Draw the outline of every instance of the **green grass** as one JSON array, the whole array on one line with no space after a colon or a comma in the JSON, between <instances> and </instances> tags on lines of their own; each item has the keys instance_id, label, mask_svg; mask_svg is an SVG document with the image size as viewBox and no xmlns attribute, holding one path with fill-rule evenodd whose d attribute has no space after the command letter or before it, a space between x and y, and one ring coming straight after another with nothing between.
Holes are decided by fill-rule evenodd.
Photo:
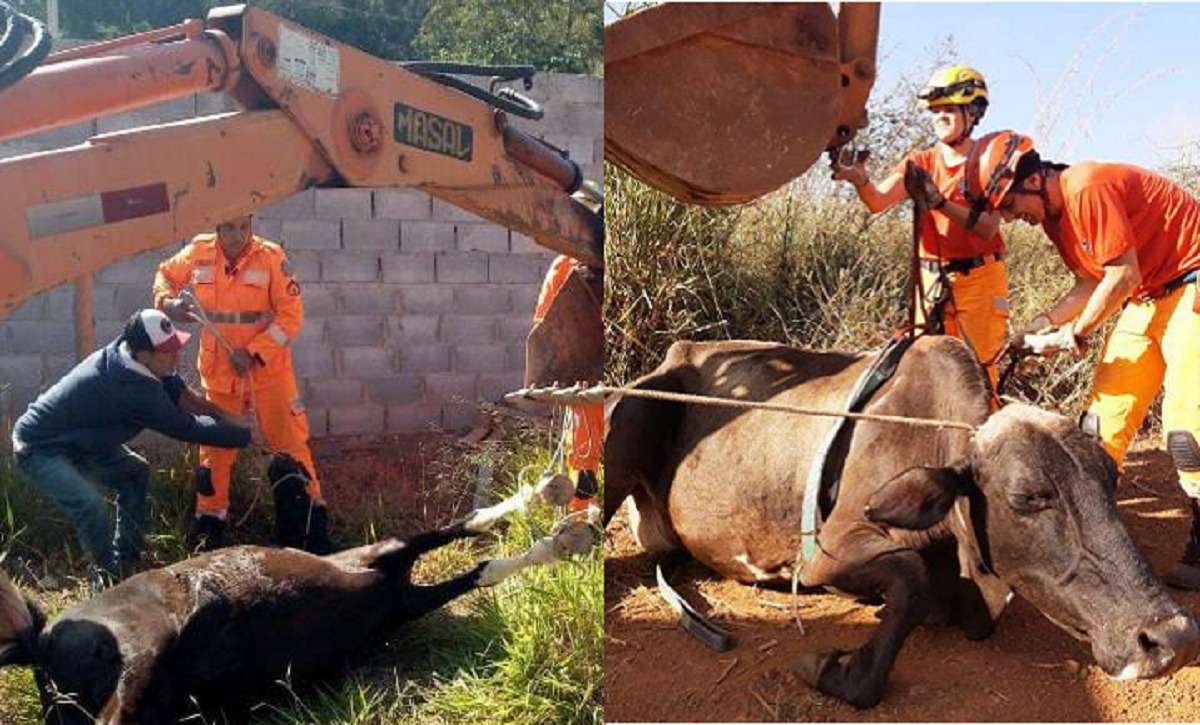
<instances>
[{"instance_id":1,"label":"green grass","mask_svg":"<svg viewBox=\"0 0 1200 725\"><path fill-rule=\"evenodd\" d=\"M281 682L276 691L254 709L252 722L276 725L308 723L602 723L603 552L598 548L570 562L524 570L493 589L477 591L395 632L348 671L316 683ZM59 512L15 473L10 455L0 459L0 551L9 552L6 569L55 614L86 597L81 556L69 526ZM482 467L495 475L488 504L514 491L523 472L527 480L549 461L546 429L523 424L468 451L457 445L441 452L435 471L441 485L470 504L469 493ZM158 461L152 481L149 551L157 563L168 563L186 557L186 528L191 516L193 454L178 453ZM455 544L429 554L418 563L418 580L437 581L466 570L484 558L519 554L551 530L555 513L546 509L513 517L498 533ZM0 722L15 725L42 722L30 669L13 667L0 671ZM392 533L402 514L367 503L334 512L337 537L348 545ZM231 532L237 542L266 542L271 526L271 501L260 500L244 526ZM249 509L257 474L252 461L243 460L236 471L231 510L237 515Z\"/></svg>"}]
</instances>

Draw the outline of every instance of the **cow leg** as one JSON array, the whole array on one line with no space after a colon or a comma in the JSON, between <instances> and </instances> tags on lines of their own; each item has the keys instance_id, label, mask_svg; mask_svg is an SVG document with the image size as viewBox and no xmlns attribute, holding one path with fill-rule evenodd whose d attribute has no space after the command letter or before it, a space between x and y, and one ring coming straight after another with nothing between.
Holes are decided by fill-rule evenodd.
<instances>
[{"instance_id":1,"label":"cow leg","mask_svg":"<svg viewBox=\"0 0 1200 725\"><path fill-rule=\"evenodd\" d=\"M433 585L415 585L405 591L403 607L403 618L408 619L416 618L441 607L453 600L477 588L482 574L489 562L482 562L470 571L443 582Z\"/></svg>"},{"instance_id":2,"label":"cow leg","mask_svg":"<svg viewBox=\"0 0 1200 725\"><path fill-rule=\"evenodd\" d=\"M516 557L487 561L482 564L479 574L478 586L492 586L525 568L536 565L547 564L567 559L570 555L584 553L591 549L595 544L592 527L588 522L576 519L572 520L568 519L561 523L553 535L544 537L533 545L526 553Z\"/></svg>"},{"instance_id":3,"label":"cow leg","mask_svg":"<svg viewBox=\"0 0 1200 725\"><path fill-rule=\"evenodd\" d=\"M937 542L920 552L929 573L930 589L928 600L929 607L924 624L932 625L946 625L954 622L957 593L958 565L956 544L952 539L944 542Z\"/></svg>"},{"instance_id":4,"label":"cow leg","mask_svg":"<svg viewBox=\"0 0 1200 725\"><path fill-rule=\"evenodd\" d=\"M805 654L798 658L794 666L798 674L808 683L824 693L840 698L859 708L872 707L880 701L899 650L909 633L926 618L929 608L930 583L928 570L922 557L912 549L887 552L860 564L849 564L831 583L834 587L856 594L881 594L886 604L878 627L865 645L853 652L829 652Z\"/></svg>"},{"instance_id":5,"label":"cow leg","mask_svg":"<svg viewBox=\"0 0 1200 725\"><path fill-rule=\"evenodd\" d=\"M531 505L539 502L554 506L566 505L574 495L574 487L570 480L564 476L546 476L535 486L522 485L516 493L493 506L476 509L466 516L461 524L469 533L477 533L490 530L500 521L514 513L527 511Z\"/></svg>"},{"instance_id":6,"label":"cow leg","mask_svg":"<svg viewBox=\"0 0 1200 725\"><path fill-rule=\"evenodd\" d=\"M464 522L460 521L442 528L418 534L403 540L391 538L367 547L344 551L328 557L342 566L352 566L376 569L391 576L405 579L418 558L424 554L446 545L456 540L478 535L467 528Z\"/></svg>"},{"instance_id":7,"label":"cow leg","mask_svg":"<svg viewBox=\"0 0 1200 725\"><path fill-rule=\"evenodd\" d=\"M976 641L987 638L994 630L994 622L978 587L971 579L962 576L956 542L952 539L936 543L921 552L926 561L931 581L930 611L925 623L936 624L949 624L959 627L969 640Z\"/></svg>"},{"instance_id":8,"label":"cow leg","mask_svg":"<svg viewBox=\"0 0 1200 725\"><path fill-rule=\"evenodd\" d=\"M420 556L459 539L472 537L489 530L512 513L526 510L534 503L540 501L557 505L568 502L574 490L562 492L560 477L543 479L537 486L524 486L510 497L492 506L476 509L462 519L444 527L412 536L405 540L391 539L369 546L340 552L327 557L343 566L360 566L386 571L393 574L407 572Z\"/></svg>"},{"instance_id":9,"label":"cow leg","mask_svg":"<svg viewBox=\"0 0 1200 725\"><path fill-rule=\"evenodd\" d=\"M471 571L435 585L412 586L406 590L403 609L405 618L414 618L434 610L478 587L492 586L523 569L534 565L551 563L565 559L572 553L582 553L588 551L594 544L590 526L587 522L575 520L562 525L554 535L545 537L524 554L520 556L481 562Z\"/></svg>"}]
</instances>

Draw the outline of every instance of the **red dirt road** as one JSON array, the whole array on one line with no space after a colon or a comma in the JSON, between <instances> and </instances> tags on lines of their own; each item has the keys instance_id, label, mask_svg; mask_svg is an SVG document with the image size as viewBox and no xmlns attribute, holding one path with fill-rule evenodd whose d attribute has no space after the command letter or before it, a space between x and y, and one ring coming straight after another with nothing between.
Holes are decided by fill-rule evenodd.
<instances>
[{"instance_id":1,"label":"red dirt road","mask_svg":"<svg viewBox=\"0 0 1200 725\"><path fill-rule=\"evenodd\" d=\"M918 627L901 650L882 704L864 712L814 691L791 674L789 665L798 653L834 647L849 649L864 643L876 623L875 609L834 595L802 596L800 612L808 634L802 636L790 618L790 595L721 580L697 563L686 565L674 576L677 589L698 609L728 629L737 641L731 652L714 654L674 625L675 617L655 592L652 562L632 541L622 514L609 525L606 541L606 719L610 721L1200 721L1200 666L1190 666L1166 680L1112 683L1094 663L1088 648L1065 634L1017 596L1003 614L991 639L969 643L956 628ZM1187 533L1186 499L1176 483L1170 459L1147 440L1131 453L1116 497L1123 519L1156 572L1163 573L1181 552ZM1186 608L1200 615L1200 595L1169 591Z\"/></svg>"}]
</instances>

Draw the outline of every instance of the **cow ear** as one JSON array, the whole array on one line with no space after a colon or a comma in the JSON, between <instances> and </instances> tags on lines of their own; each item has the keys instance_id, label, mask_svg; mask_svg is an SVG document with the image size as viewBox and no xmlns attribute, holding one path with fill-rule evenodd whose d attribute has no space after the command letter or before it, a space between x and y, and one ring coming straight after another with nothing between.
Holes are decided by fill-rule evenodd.
<instances>
[{"instance_id":1,"label":"cow ear","mask_svg":"<svg viewBox=\"0 0 1200 725\"><path fill-rule=\"evenodd\" d=\"M946 467L915 467L905 471L886 483L870 497L864 511L865 515L870 521L898 528L917 530L926 529L941 521L950 510L959 494L963 492L972 479L972 469L968 458Z\"/></svg>"}]
</instances>

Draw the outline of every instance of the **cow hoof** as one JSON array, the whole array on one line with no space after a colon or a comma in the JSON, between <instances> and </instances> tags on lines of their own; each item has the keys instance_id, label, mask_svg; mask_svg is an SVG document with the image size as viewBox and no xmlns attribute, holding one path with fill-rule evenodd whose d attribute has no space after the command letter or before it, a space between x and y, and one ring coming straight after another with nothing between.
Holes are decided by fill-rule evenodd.
<instances>
[{"instance_id":1,"label":"cow hoof","mask_svg":"<svg viewBox=\"0 0 1200 725\"><path fill-rule=\"evenodd\" d=\"M818 683L821 677L839 658L848 653L838 650L825 650L817 652L804 653L798 656L792 663L792 669L806 684L818 690Z\"/></svg>"},{"instance_id":2,"label":"cow hoof","mask_svg":"<svg viewBox=\"0 0 1200 725\"><path fill-rule=\"evenodd\" d=\"M985 608L983 611L959 612L955 622L959 627L968 641L981 641L988 638L994 633L995 623Z\"/></svg>"},{"instance_id":3,"label":"cow hoof","mask_svg":"<svg viewBox=\"0 0 1200 725\"><path fill-rule=\"evenodd\" d=\"M575 484L565 475L548 473L539 481L534 490L534 499L539 500L551 506L563 506L570 502L575 493Z\"/></svg>"},{"instance_id":4,"label":"cow hoof","mask_svg":"<svg viewBox=\"0 0 1200 725\"><path fill-rule=\"evenodd\" d=\"M1181 561L1174 565L1170 571L1164 577L1164 582L1171 587L1191 591L1200 591L1200 565L1185 563Z\"/></svg>"},{"instance_id":5,"label":"cow hoof","mask_svg":"<svg viewBox=\"0 0 1200 725\"><path fill-rule=\"evenodd\" d=\"M584 521L579 520L563 519L555 528L553 535L554 544L559 553L561 559L566 559L571 555L587 553L598 544L595 528Z\"/></svg>"}]
</instances>

